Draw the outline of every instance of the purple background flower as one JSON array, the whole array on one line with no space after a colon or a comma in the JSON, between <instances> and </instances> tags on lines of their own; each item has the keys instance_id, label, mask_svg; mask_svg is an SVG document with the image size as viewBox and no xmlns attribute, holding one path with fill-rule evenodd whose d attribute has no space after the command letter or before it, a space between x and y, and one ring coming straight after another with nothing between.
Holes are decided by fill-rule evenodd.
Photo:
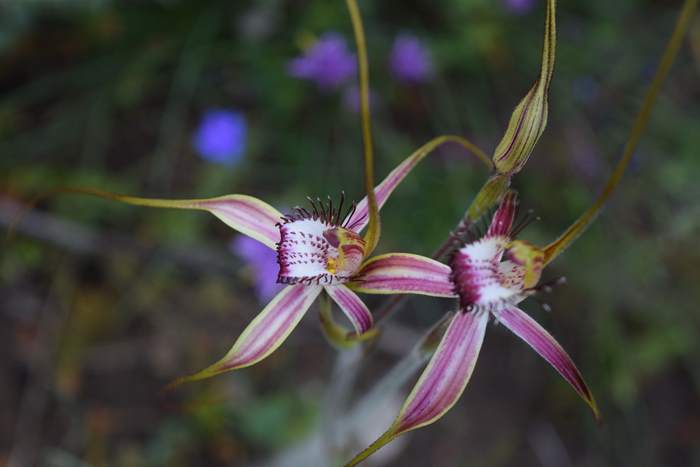
<instances>
[{"instance_id":1,"label":"purple background flower","mask_svg":"<svg viewBox=\"0 0 700 467\"><path fill-rule=\"evenodd\" d=\"M533 8L535 4L535 0L504 0L504 4L507 10L513 13L518 14L523 14L527 12Z\"/></svg>"},{"instance_id":2,"label":"purple background flower","mask_svg":"<svg viewBox=\"0 0 700 467\"><path fill-rule=\"evenodd\" d=\"M289 74L294 77L315 82L322 90L335 89L342 85L355 76L357 67L355 55L348 50L345 39L337 33L326 33L319 38L303 55L290 61L288 67Z\"/></svg>"},{"instance_id":3,"label":"purple background flower","mask_svg":"<svg viewBox=\"0 0 700 467\"><path fill-rule=\"evenodd\" d=\"M266 303L272 298L282 289L283 285L276 282L279 270L277 259L277 253L260 242L244 235L239 235L232 240L230 246L232 252L242 259L252 271L253 280L256 294L260 302Z\"/></svg>"},{"instance_id":4,"label":"purple background flower","mask_svg":"<svg viewBox=\"0 0 700 467\"><path fill-rule=\"evenodd\" d=\"M396 79L402 82L411 84L422 83L430 79L432 75L433 69L432 59L429 51L421 41L417 37L407 34L401 34L395 40L391 51L390 62L391 72Z\"/></svg>"},{"instance_id":5,"label":"purple background flower","mask_svg":"<svg viewBox=\"0 0 700 467\"><path fill-rule=\"evenodd\" d=\"M240 112L224 109L214 109L206 112L202 118L193 138L193 144L198 154L208 161L230 165L234 165L240 161L246 147L247 125L245 118Z\"/></svg>"}]
</instances>

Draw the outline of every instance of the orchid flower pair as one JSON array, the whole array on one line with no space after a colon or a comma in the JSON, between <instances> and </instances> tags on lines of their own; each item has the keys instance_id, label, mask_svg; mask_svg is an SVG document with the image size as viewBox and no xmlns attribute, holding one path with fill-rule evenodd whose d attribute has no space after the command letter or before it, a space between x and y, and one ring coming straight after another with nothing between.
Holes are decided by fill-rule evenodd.
<instances>
[{"instance_id":1,"label":"orchid flower pair","mask_svg":"<svg viewBox=\"0 0 700 467\"><path fill-rule=\"evenodd\" d=\"M456 136L443 136L429 142L399 164L375 189L369 111L368 67L361 22L356 0L347 0L357 43L360 83L360 108L364 149L366 198L344 211L344 197L335 207L332 201L311 200L310 209L299 207L285 216L270 205L251 196L237 194L207 199L179 200L152 199L111 194L93 190L75 190L140 206L208 211L233 228L277 251L279 267L278 282L288 284L251 322L222 359L194 375L179 379L176 383L201 379L255 364L273 353L286 339L321 293L325 293L337 304L355 329L345 337L350 341L360 341L373 334L373 316L356 292L375 294L417 294L458 299L459 305L430 361L388 431L346 465L355 465L401 434L435 422L455 404L470 380L491 316L523 340L558 371L598 416L595 400L571 358L548 332L518 307L519 303L545 286L538 285L544 267L552 261L590 225L621 178L648 119L650 110L698 1L688 0L633 128L622 157L602 193L590 208L555 241L542 248L514 239L521 226L515 224L517 195L508 189L512 176L523 168L546 125L548 109L547 94L553 71L556 40L555 0L548 0L541 71L535 84L515 108L503 137L491 159L468 141ZM406 175L437 146L450 141L463 145L494 170L465 216L472 222L486 209L501 200L483 237L460 244L447 265L428 258L406 253L391 253L371 258L380 236L379 210Z\"/></svg>"}]
</instances>

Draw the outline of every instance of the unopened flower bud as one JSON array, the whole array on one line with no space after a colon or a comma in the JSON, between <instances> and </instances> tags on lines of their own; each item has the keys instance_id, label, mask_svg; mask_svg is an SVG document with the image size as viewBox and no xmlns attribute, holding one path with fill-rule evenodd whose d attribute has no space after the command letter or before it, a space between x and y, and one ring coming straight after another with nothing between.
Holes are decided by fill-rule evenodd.
<instances>
[{"instance_id":1,"label":"unopened flower bud","mask_svg":"<svg viewBox=\"0 0 700 467\"><path fill-rule=\"evenodd\" d=\"M516 107L512 114L504 136L495 149L492 159L498 173L512 175L520 171L528 160L535 146L546 126L548 111L548 92L554 66L556 39L555 0L549 0L546 18L541 70L539 78L527 94Z\"/></svg>"}]
</instances>

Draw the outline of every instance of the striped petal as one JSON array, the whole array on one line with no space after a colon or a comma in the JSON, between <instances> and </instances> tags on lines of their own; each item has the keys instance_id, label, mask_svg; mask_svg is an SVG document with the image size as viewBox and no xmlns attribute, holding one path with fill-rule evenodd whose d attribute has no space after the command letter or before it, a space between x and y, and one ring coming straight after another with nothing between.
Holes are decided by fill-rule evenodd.
<instances>
[{"instance_id":1,"label":"striped petal","mask_svg":"<svg viewBox=\"0 0 700 467\"><path fill-rule=\"evenodd\" d=\"M360 343L368 341L374 338L378 335L378 327L373 327L364 333L359 334L356 327L354 332L350 330L345 326L335 321L331 308L331 300L329 296L322 295L319 308L319 318L322 330L329 343L340 349L348 349L357 345Z\"/></svg>"},{"instance_id":2,"label":"striped petal","mask_svg":"<svg viewBox=\"0 0 700 467\"><path fill-rule=\"evenodd\" d=\"M206 209L225 223L234 229L261 242L271 248L276 249L277 244L280 240L280 233L277 225L281 220L282 214L273 207L261 200L247 195L230 195L221 197L198 201L194 201L195 205L201 209Z\"/></svg>"},{"instance_id":3,"label":"striped petal","mask_svg":"<svg viewBox=\"0 0 700 467\"><path fill-rule=\"evenodd\" d=\"M398 434L431 424L442 416L455 404L465 388L473 372L483 341L489 313L458 312L452 320L428 366L411 392L392 428L393 433Z\"/></svg>"},{"instance_id":4,"label":"striped petal","mask_svg":"<svg viewBox=\"0 0 700 467\"><path fill-rule=\"evenodd\" d=\"M324 288L328 294L340 308L350 321L358 335L363 334L370 330L373 325L373 318L370 311L361 299L350 289L343 285L337 285L335 286L328 286Z\"/></svg>"},{"instance_id":5,"label":"striped petal","mask_svg":"<svg viewBox=\"0 0 700 467\"><path fill-rule=\"evenodd\" d=\"M285 288L276 296L248 326L236 341L224 358L207 368L191 376L181 378L175 381L171 386L186 382L204 379L229 371L250 366L266 358L282 344L299 322L323 288L319 286L293 285Z\"/></svg>"},{"instance_id":6,"label":"striped petal","mask_svg":"<svg viewBox=\"0 0 700 467\"><path fill-rule=\"evenodd\" d=\"M365 263L358 273L354 276L350 285L352 289L363 293L380 294L409 293L443 297L455 297L450 267L431 259L417 255L401 253L390 253L374 257Z\"/></svg>"},{"instance_id":7,"label":"striped petal","mask_svg":"<svg viewBox=\"0 0 700 467\"><path fill-rule=\"evenodd\" d=\"M276 245L280 240L280 234L277 225L282 219L282 214L270 205L261 200L251 196L234 194L214 198L178 200L165 199L145 198L121 195L93 189L72 189L71 192L86 194L134 205L159 208L202 210L208 211L236 230L261 242L272 249L276 249Z\"/></svg>"},{"instance_id":8,"label":"striped petal","mask_svg":"<svg viewBox=\"0 0 700 467\"><path fill-rule=\"evenodd\" d=\"M593 410L595 417L599 419L599 412L595 401L581 374L570 357L554 338L532 318L517 307L511 306L494 313L499 322L505 326L529 345L542 357L555 368L558 373L565 379Z\"/></svg>"},{"instance_id":9,"label":"striped petal","mask_svg":"<svg viewBox=\"0 0 700 467\"><path fill-rule=\"evenodd\" d=\"M345 467L355 466L401 434L430 424L444 415L457 401L464 390L471 376L482 345L489 313L459 312L455 314L430 361L405 402L397 418L389 429L366 449L356 455Z\"/></svg>"}]
</instances>

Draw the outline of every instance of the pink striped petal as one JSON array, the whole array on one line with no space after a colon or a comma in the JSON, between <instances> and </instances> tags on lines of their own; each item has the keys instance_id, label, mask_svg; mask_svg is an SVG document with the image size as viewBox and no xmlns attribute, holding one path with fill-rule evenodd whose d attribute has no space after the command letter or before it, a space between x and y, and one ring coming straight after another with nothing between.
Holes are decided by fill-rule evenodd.
<instances>
[{"instance_id":1,"label":"pink striped petal","mask_svg":"<svg viewBox=\"0 0 700 467\"><path fill-rule=\"evenodd\" d=\"M357 334L363 334L371 329L373 325L373 318L368 308L358 296L344 285L326 286L325 290L345 314L352 324Z\"/></svg>"},{"instance_id":2,"label":"pink striped petal","mask_svg":"<svg viewBox=\"0 0 700 467\"><path fill-rule=\"evenodd\" d=\"M277 244L280 240L280 232L277 224L281 222L282 214L273 207L259 199L245 195L229 195L216 198L194 201L196 205L209 211L228 225L236 230L261 242L271 248L276 249Z\"/></svg>"},{"instance_id":3,"label":"pink striped petal","mask_svg":"<svg viewBox=\"0 0 700 467\"><path fill-rule=\"evenodd\" d=\"M390 253L374 257L366 262L357 274L353 278L350 286L354 290L364 293L379 294L409 293L443 297L456 297L451 276L451 268L434 260L417 255L401 253Z\"/></svg>"},{"instance_id":4,"label":"pink striped petal","mask_svg":"<svg viewBox=\"0 0 700 467\"><path fill-rule=\"evenodd\" d=\"M517 210L518 199L516 191L509 191L504 197L494 215L486 235L487 237L498 236L504 236L509 237L510 233Z\"/></svg>"},{"instance_id":5,"label":"pink striped petal","mask_svg":"<svg viewBox=\"0 0 700 467\"><path fill-rule=\"evenodd\" d=\"M345 467L356 466L401 434L430 424L442 417L456 402L464 390L472 374L482 345L489 316L487 312L468 312L458 311L451 319L448 327L444 334L427 367L423 372L404 404L398 416L389 429L370 445L354 457Z\"/></svg>"},{"instance_id":6,"label":"pink striped petal","mask_svg":"<svg viewBox=\"0 0 700 467\"><path fill-rule=\"evenodd\" d=\"M234 344L224 358L207 368L191 376L181 378L172 383L176 385L184 382L205 379L225 372L250 366L266 358L282 344L296 326L322 290L322 286L309 286L301 284L287 287L280 292L258 315L247 327Z\"/></svg>"},{"instance_id":7,"label":"pink striped petal","mask_svg":"<svg viewBox=\"0 0 700 467\"><path fill-rule=\"evenodd\" d=\"M581 374L570 357L554 338L532 318L517 307L511 306L494 313L499 322L505 326L529 345L542 357L555 368L560 375L565 379L593 410L595 417L599 419L599 412L595 401Z\"/></svg>"},{"instance_id":8,"label":"pink striped petal","mask_svg":"<svg viewBox=\"0 0 700 467\"><path fill-rule=\"evenodd\" d=\"M489 313L458 312L452 320L429 364L422 374L406 401L391 430L394 436L432 423L444 415L457 401L464 390L473 372L483 341Z\"/></svg>"}]
</instances>

